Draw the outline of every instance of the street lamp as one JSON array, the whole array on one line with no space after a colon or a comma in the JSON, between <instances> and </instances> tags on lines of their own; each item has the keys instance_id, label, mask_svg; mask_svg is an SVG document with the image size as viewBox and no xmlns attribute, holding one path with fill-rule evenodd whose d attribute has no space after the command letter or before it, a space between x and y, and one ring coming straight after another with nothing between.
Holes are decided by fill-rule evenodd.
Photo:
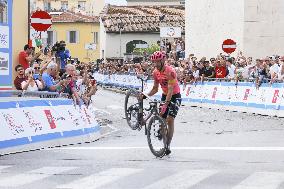
<instances>
[{"instance_id":1,"label":"street lamp","mask_svg":"<svg viewBox=\"0 0 284 189\"><path fill-rule=\"evenodd\" d=\"M120 34L120 59L122 57L121 54L121 32L124 27L123 23L121 22L117 24L119 25L118 26Z\"/></svg>"}]
</instances>

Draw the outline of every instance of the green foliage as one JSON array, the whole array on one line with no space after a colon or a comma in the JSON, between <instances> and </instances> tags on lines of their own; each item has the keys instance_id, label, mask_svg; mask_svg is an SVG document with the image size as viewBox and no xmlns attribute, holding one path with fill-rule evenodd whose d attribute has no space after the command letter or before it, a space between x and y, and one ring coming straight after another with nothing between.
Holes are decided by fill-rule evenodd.
<instances>
[{"instance_id":1,"label":"green foliage","mask_svg":"<svg viewBox=\"0 0 284 189\"><path fill-rule=\"evenodd\" d=\"M159 51L160 49L159 45L157 44L153 44L147 48L135 48L133 52L138 54L141 55L145 52L148 54L152 54L156 51Z\"/></svg>"}]
</instances>

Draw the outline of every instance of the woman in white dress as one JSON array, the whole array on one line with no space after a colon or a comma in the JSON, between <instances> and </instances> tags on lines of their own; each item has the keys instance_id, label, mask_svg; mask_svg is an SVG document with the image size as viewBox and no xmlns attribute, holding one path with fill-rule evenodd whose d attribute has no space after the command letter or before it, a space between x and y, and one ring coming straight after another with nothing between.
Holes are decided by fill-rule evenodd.
<instances>
[{"instance_id":1,"label":"woman in white dress","mask_svg":"<svg viewBox=\"0 0 284 189\"><path fill-rule=\"evenodd\" d=\"M22 89L26 91L32 92L41 90L43 89L43 85L42 84L39 80L35 80L34 77L34 72L35 72L33 68L30 67L25 70L25 75L27 79L21 83Z\"/></svg>"}]
</instances>

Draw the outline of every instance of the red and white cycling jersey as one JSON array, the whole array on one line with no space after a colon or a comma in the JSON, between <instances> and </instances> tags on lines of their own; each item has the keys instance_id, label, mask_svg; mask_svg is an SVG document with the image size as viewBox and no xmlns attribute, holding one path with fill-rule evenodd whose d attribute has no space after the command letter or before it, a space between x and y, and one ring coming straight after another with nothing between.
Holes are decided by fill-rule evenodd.
<instances>
[{"instance_id":1,"label":"red and white cycling jersey","mask_svg":"<svg viewBox=\"0 0 284 189\"><path fill-rule=\"evenodd\" d=\"M179 84L177 79L177 75L175 70L171 66L165 65L165 67L164 71L160 72L160 71L156 69L153 71L153 75L154 81L160 84L163 92L163 94L167 95L168 91L168 85L173 85L173 95L180 93L180 89Z\"/></svg>"}]
</instances>

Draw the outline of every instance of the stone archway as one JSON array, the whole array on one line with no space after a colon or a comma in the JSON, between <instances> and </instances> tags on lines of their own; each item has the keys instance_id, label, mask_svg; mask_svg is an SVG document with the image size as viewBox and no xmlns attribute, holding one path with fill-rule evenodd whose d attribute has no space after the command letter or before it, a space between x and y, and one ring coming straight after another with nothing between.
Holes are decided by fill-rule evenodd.
<instances>
[{"instance_id":1,"label":"stone archway","mask_svg":"<svg viewBox=\"0 0 284 189\"><path fill-rule=\"evenodd\" d=\"M137 44L148 44L148 43L142 40L133 40L129 42L126 44L126 53L133 53L134 49L135 49Z\"/></svg>"}]
</instances>

